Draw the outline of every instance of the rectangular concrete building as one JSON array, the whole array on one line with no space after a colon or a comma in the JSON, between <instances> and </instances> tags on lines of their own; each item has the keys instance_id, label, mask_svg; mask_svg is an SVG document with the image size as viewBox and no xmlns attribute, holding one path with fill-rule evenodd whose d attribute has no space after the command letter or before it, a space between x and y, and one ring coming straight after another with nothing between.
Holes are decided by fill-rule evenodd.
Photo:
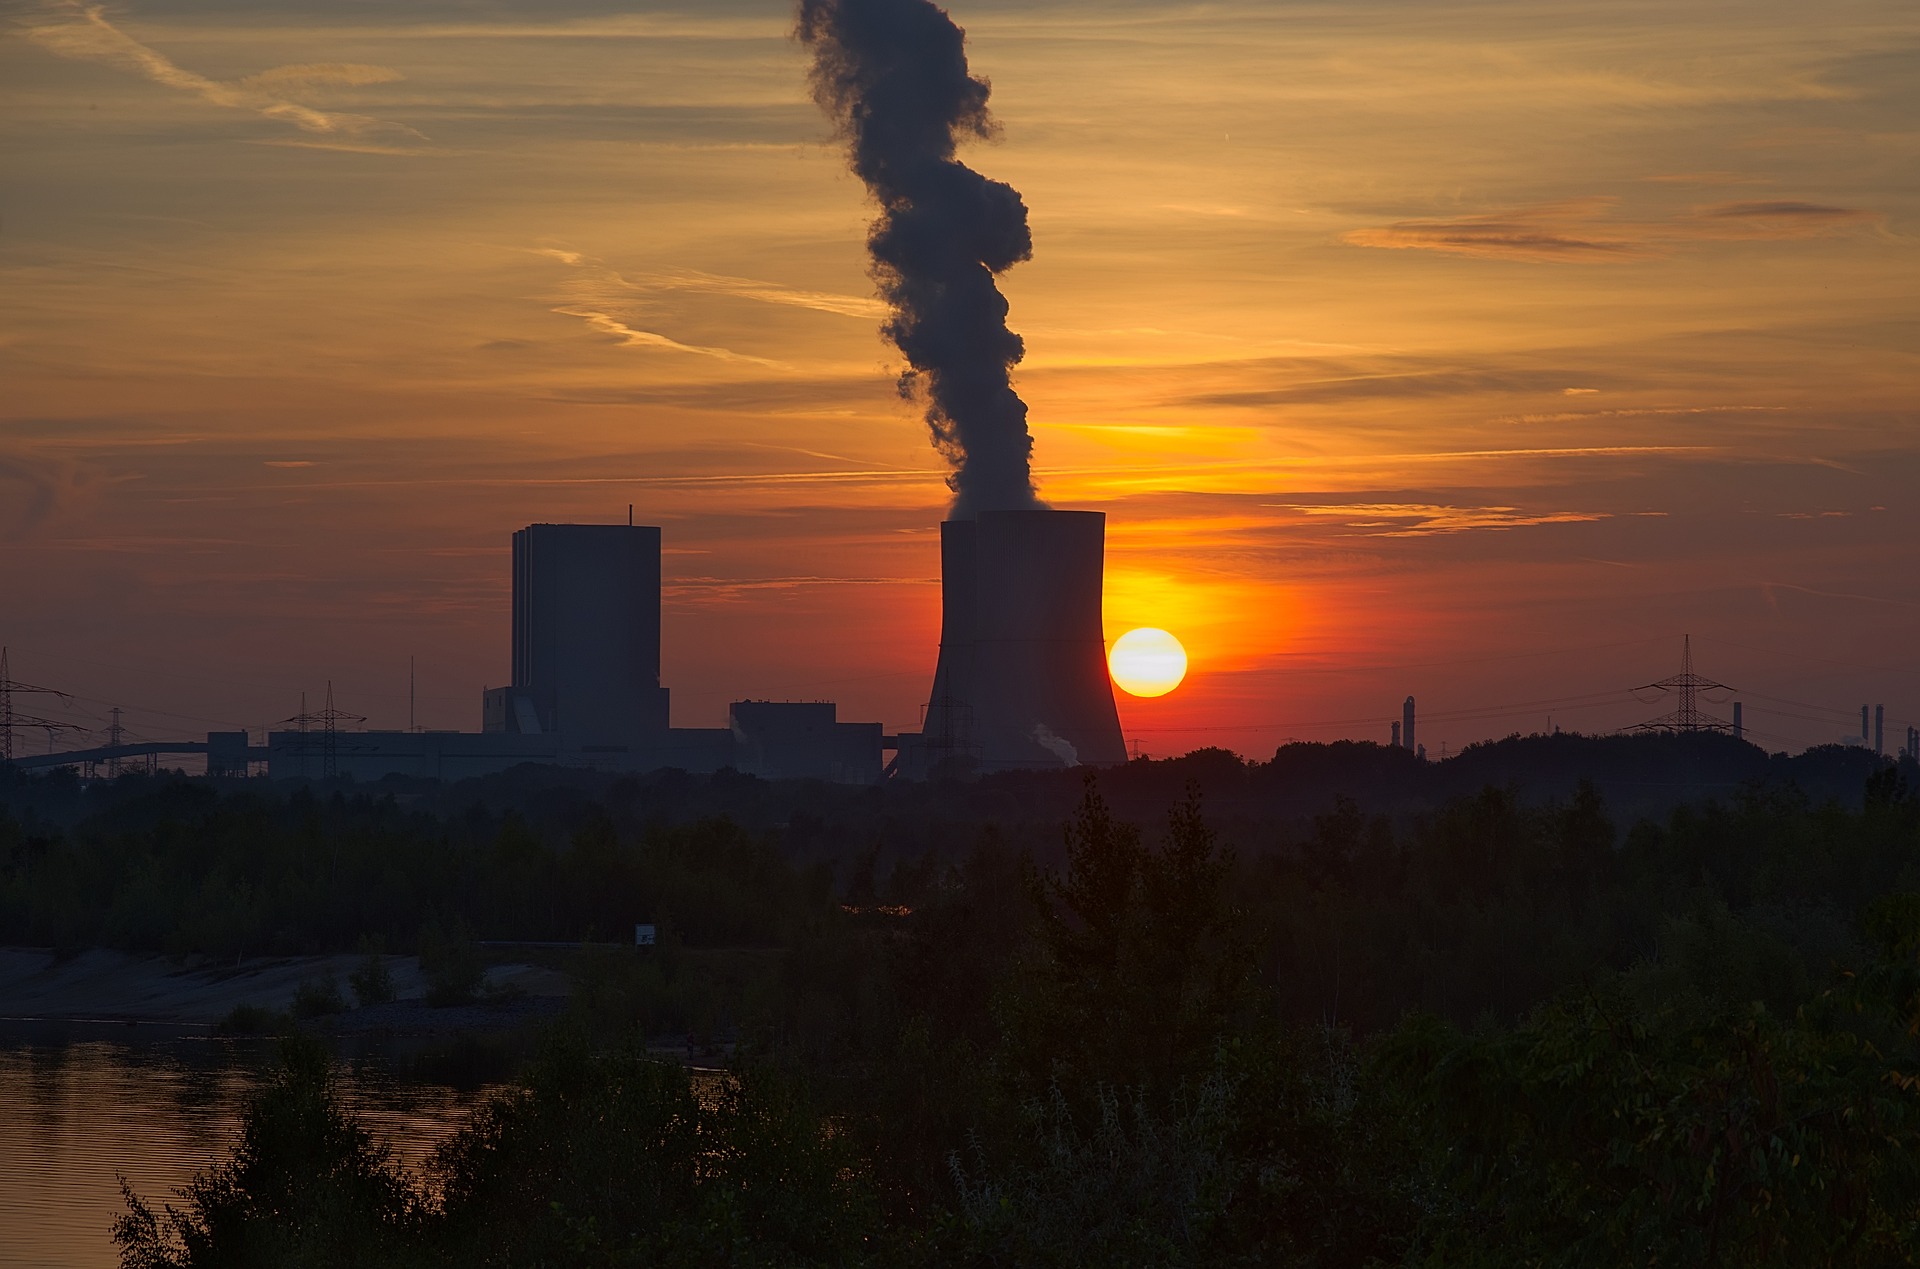
<instances>
[{"instance_id":1,"label":"rectangular concrete building","mask_svg":"<svg viewBox=\"0 0 1920 1269\"><path fill-rule=\"evenodd\" d=\"M728 707L734 764L740 771L767 779L809 779L856 784L878 783L882 775L883 728L880 723L839 722L834 702L737 701Z\"/></svg>"},{"instance_id":2,"label":"rectangular concrete building","mask_svg":"<svg viewBox=\"0 0 1920 1269\"><path fill-rule=\"evenodd\" d=\"M649 526L533 524L513 534L512 686L487 693L483 716L485 731L558 736L568 750L618 753L658 747L666 741L669 693L660 684L661 636L661 529Z\"/></svg>"}]
</instances>

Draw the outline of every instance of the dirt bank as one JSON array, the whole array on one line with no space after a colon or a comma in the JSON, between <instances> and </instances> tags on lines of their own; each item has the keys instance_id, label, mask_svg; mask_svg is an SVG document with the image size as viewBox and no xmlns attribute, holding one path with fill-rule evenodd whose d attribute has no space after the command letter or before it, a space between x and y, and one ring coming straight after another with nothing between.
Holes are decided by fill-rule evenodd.
<instances>
[{"instance_id":1,"label":"dirt bank","mask_svg":"<svg viewBox=\"0 0 1920 1269\"><path fill-rule=\"evenodd\" d=\"M212 1026L242 1004L287 1011L301 982L332 975L351 1004L346 978L364 959L357 956L258 958L215 964L202 959L173 960L97 949L62 958L49 949L0 948L0 1018L137 1021ZM421 1003L426 987L415 957L384 957L398 998L394 1003L337 1015L341 1027L391 1026L403 1029L442 1023L481 1027L554 1011L570 990L567 976L555 970L524 964L497 965L488 970L487 986L519 998L502 1007L478 1006L432 1011Z\"/></svg>"}]
</instances>

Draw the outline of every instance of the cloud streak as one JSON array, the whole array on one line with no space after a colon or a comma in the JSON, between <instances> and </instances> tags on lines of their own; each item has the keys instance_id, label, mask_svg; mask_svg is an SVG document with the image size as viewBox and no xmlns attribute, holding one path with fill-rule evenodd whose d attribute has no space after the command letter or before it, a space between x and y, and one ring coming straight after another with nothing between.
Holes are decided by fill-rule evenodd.
<instances>
[{"instance_id":1,"label":"cloud streak","mask_svg":"<svg viewBox=\"0 0 1920 1269\"><path fill-rule=\"evenodd\" d=\"M878 299L790 287L776 282L681 269L630 276L605 266L602 262L579 251L561 247L545 246L522 249L582 271L583 276L567 284L569 296L591 303L615 303L630 296L649 296L678 292L707 293L864 319L886 316L890 309Z\"/></svg>"},{"instance_id":2,"label":"cloud streak","mask_svg":"<svg viewBox=\"0 0 1920 1269\"><path fill-rule=\"evenodd\" d=\"M685 290L732 296L771 304L791 306L843 316L869 319L883 317L889 312L887 305L877 299L786 287L780 284L686 270L678 270L648 276L638 283L616 274L621 282L638 290Z\"/></svg>"},{"instance_id":3,"label":"cloud streak","mask_svg":"<svg viewBox=\"0 0 1920 1269\"><path fill-rule=\"evenodd\" d=\"M1791 200L1726 202L1699 206L1662 221L1610 221L1616 198L1597 196L1455 218L1407 220L1348 231L1341 239L1350 245L1382 249L1409 250L1532 263L1604 264L1645 260L1664 256L1685 245L1713 241L1772 241L1826 237L1883 221L1879 212Z\"/></svg>"},{"instance_id":4,"label":"cloud streak","mask_svg":"<svg viewBox=\"0 0 1920 1269\"><path fill-rule=\"evenodd\" d=\"M1511 506L1461 506L1407 503L1304 504L1260 504L1273 509L1294 511L1308 517L1339 517L1345 519L1345 527L1356 531L1355 536L1398 538L1441 535L1478 530L1503 530L1554 524L1583 523L1613 518L1610 512L1527 512Z\"/></svg>"},{"instance_id":5,"label":"cloud streak","mask_svg":"<svg viewBox=\"0 0 1920 1269\"><path fill-rule=\"evenodd\" d=\"M107 64L219 107L243 111L292 125L303 133L327 139L319 148L339 148L378 153L420 153L425 136L404 125L356 114L322 110L288 99L276 90L287 87L391 82L402 77L388 68L339 63L283 66L235 81L219 81L179 66L165 55L132 37L108 21L101 6L61 0L42 10L51 21L28 25L27 34L36 44L64 58Z\"/></svg>"},{"instance_id":6,"label":"cloud streak","mask_svg":"<svg viewBox=\"0 0 1920 1269\"><path fill-rule=\"evenodd\" d=\"M1460 255L1531 262L1598 263L1647 258L1656 253L1631 239L1596 231L1593 226L1603 218L1615 200L1608 198L1586 198L1480 215L1443 219L1398 221L1383 227L1352 230L1342 236L1350 245L1386 249L1413 249Z\"/></svg>"},{"instance_id":7,"label":"cloud streak","mask_svg":"<svg viewBox=\"0 0 1920 1269\"><path fill-rule=\"evenodd\" d=\"M1469 396L1492 394L1543 392L1559 394L1581 394L1599 391L1594 388L1568 388L1567 383L1594 378L1592 372L1548 371L1515 372L1452 370L1442 371L1357 375L1265 389L1204 394L1182 399L1181 405L1247 406Z\"/></svg>"},{"instance_id":8,"label":"cloud streak","mask_svg":"<svg viewBox=\"0 0 1920 1269\"><path fill-rule=\"evenodd\" d=\"M561 306L551 310L556 313L581 319L594 329L615 337L620 347L654 348L779 369L789 368L783 363L736 352L730 349L687 344L658 333L632 327L611 315L588 308Z\"/></svg>"}]
</instances>

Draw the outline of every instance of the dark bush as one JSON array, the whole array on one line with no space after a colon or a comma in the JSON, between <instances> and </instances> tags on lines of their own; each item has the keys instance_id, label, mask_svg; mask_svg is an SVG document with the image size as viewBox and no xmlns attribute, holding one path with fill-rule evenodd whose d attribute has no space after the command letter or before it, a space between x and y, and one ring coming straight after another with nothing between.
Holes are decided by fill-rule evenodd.
<instances>
[{"instance_id":1,"label":"dark bush","mask_svg":"<svg viewBox=\"0 0 1920 1269\"><path fill-rule=\"evenodd\" d=\"M304 980L297 986L291 1007L292 1016L301 1019L308 1019L340 1013L346 1009L346 1003L335 980L330 974L324 977Z\"/></svg>"},{"instance_id":2,"label":"dark bush","mask_svg":"<svg viewBox=\"0 0 1920 1269\"><path fill-rule=\"evenodd\" d=\"M365 952L362 961L349 975L349 982L358 1003L362 1008L391 1002L396 996L392 975L385 958L378 949L378 941L373 941ZM370 940L363 940L364 946Z\"/></svg>"},{"instance_id":3,"label":"dark bush","mask_svg":"<svg viewBox=\"0 0 1920 1269\"><path fill-rule=\"evenodd\" d=\"M425 926L420 934L419 955L421 971L427 982L426 1002L431 1006L443 1007L473 1003L485 979L485 967L470 929L462 922L456 921L446 925L434 920Z\"/></svg>"}]
</instances>

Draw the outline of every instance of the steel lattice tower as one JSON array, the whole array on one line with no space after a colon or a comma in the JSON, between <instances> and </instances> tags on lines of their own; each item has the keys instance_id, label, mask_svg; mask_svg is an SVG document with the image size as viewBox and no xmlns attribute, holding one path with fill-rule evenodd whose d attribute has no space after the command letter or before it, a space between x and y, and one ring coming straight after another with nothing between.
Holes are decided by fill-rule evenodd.
<instances>
[{"instance_id":1,"label":"steel lattice tower","mask_svg":"<svg viewBox=\"0 0 1920 1269\"><path fill-rule=\"evenodd\" d=\"M302 712L282 722L298 725L302 733L306 733L311 725L318 724L320 728L323 778L333 778L337 773L337 736L340 723L365 724L367 717L336 709L334 703L332 683L328 681L325 707L319 712ZM310 753L310 742L303 738L301 744L302 770L305 774L305 759Z\"/></svg>"},{"instance_id":2,"label":"steel lattice tower","mask_svg":"<svg viewBox=\"0 0 1920 1269\"><path fill-rule=\"evenodd\" d=\"M1702 711L1699 707L1699 697L1702 692L1715 690L1734 691L1730 686L1702 677L1693 671L1689 634L1683 640L1683 660L1681 673L1635 689L1679 693L1678 709L1638 725L1629 730L1648 732L1732 732L1730 723Z\"/></svg>"},{"instance_id":3,"label":"steel lattice tower","mask_svg":"<svg viewBox=\"0 0 1920 1269\"><path fill-rule=\"evenodd\" d=\"M40 687L13 680L10 673L7 648L0 647L0 761L10 761L14 756L14 733L16 728L68 729L72 724L15 713L13 698L15 693L52 695L63 700L69 699L66 694L55 689Z\"/></svg>"}]
</instances>

